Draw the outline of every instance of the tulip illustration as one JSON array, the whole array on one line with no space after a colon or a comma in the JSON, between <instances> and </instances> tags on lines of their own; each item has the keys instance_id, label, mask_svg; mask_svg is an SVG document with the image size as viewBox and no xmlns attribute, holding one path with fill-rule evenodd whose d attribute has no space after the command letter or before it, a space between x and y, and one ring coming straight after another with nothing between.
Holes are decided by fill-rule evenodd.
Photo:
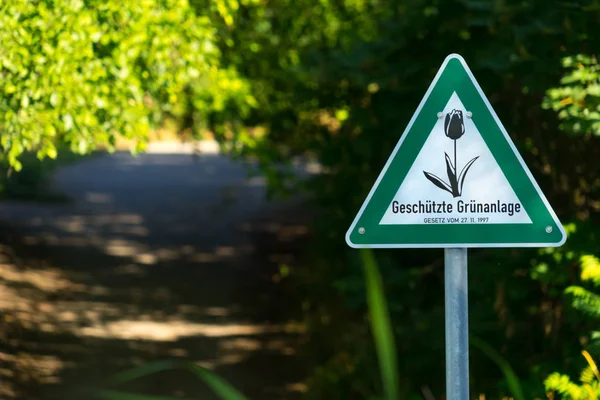
<instances>
[{"instance_id":1,"label":"tulip illustration","mask_svg":"<svg viewBox=\"0 0 600 400\"><path fill-rule=\"evenodd\" d=\"M465 128L464 123L462 110L452 110L451 112L446 114L444 126L444 131L447 137L455 141L463 136L465 132Z\"/></svg>"},{"instance_id":2,"label":"tulip illustration","mask_svg":"<svg viewBox=\"0 0 600 400\"><path fill-rule=\"evenodd\" d=\"M444 132L447 137L454 141L454 164L446 152L445 157L446 167L449 183L447 183L437 176L429 172L423 171L426 178L439 188L452 194L455 198L461 196L465 178L469 169L479 157L479 156L472 159L466 164L457 176L457 140L461 138L465 133L465 128L462 110L453 109L452 111L446 114L444 125Z\"/></svg>"}]
</instances>

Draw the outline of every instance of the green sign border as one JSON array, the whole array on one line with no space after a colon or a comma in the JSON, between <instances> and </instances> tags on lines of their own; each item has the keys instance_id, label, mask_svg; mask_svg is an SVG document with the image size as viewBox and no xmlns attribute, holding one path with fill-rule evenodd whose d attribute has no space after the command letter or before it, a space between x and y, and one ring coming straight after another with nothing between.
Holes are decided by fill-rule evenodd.
<instances>
[{"instance_id":1,"label":"green sign border","mask_svg":"<svg viewBox=\"0 0 600 400\"><path fill-rule=\"evenodd\" d=\"M497 116L463 58L457 54L451 54L446 58L356 217L346 235L348 245L355 248L418 248L481 247L558 247L566 241L565 231ZM471 112L473 121L531 220L531 224L516 224L380 225L379 223L415 160L437 120L437 113L443 110L452 93L456 92L467 110Z\"/></svg>"}]
</instances>

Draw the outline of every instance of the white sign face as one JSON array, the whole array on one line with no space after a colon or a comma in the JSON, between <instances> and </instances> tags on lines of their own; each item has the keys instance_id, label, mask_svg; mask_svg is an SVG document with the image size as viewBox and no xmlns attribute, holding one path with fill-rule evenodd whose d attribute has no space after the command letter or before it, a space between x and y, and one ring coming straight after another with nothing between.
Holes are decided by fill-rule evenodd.
<instances>
[{"instance_id":1,"label":"white sign face","mask_svg":"<svg viewBox=\"0 0 600 400\"><path fill-rule=\"evenodd\" d=\"M489 149L472 119L468 118L466 109L455 91L442 111L445 118L439 119L432 130L380 222L380 225L433 224L532 224L531 220ZM451 140L447 133L460 138Z\"/></svg>"}]
</instances>

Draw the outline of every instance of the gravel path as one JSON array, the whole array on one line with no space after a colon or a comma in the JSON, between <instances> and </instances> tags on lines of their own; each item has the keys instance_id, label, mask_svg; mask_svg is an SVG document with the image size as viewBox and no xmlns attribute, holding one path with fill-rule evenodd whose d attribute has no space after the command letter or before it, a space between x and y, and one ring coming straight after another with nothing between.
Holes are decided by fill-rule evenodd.
<instances>
[{"instance_id":1,"label":"gravel path","mask_svg":"<svg viewBox=\"0 0 600 400\"><path fill-rule=\"evenodd\" d=\"M0 308L4 316L8 347L2 355L9 366L0 378L1 397L31 399L75 399L92 398L79 391L101 386L104 379L115 372L152 361L179 358L210 368L233 382L252 399L295 399L302 390L303 364L296 351L302 338L302 327L290 320L291 300L276 269L282 263L294 264L306 229L306 218L293 203L267 203L263 178L247 178L246 167L218 153L213 143L204 144L197 155L183 145L164 143L151 146L149 153L136 157L123 153L97 157L60 169L54 176L53 187L73 199L68 204L0 203L0 217L6 225L0 280ZM198 399L214 398L196 378L183 372L166 372L120 387L155 395L167 395Z\"/></svg>"}]
</instances>

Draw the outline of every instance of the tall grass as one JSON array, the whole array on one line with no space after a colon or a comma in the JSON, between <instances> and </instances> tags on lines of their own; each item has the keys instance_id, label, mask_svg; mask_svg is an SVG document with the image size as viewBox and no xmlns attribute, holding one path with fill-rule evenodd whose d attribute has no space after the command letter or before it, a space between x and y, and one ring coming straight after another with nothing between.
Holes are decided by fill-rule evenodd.
<instances>
[{"instance_id":1,"label":"tall grass","mask_svg":"<svg viewBox=\"0 0 600 400\"><path fill-rule=\"evenodd\" d=\"M361 257L364 269L369 313L371 328L377 353L385 400L395 400L399 399L399 384L398 365L396 348L392 326L385 296L383 284L379 269L371 249L361 249Z\"/></svg>"},{"instance_id":2,"label":"tall grass","mask_svg":"<svg viewBox=\"0 0 600 400\"><path fill-rule=\"evenodd\" d=\"M480 338L471 335L470 339L470 343L477 348L490 359L499 367L503 374L509 389L513 396L514 400L526 400L526 398L519 379L508 361L503 357L491 346Z\"/></svg>"}]
</instances>

